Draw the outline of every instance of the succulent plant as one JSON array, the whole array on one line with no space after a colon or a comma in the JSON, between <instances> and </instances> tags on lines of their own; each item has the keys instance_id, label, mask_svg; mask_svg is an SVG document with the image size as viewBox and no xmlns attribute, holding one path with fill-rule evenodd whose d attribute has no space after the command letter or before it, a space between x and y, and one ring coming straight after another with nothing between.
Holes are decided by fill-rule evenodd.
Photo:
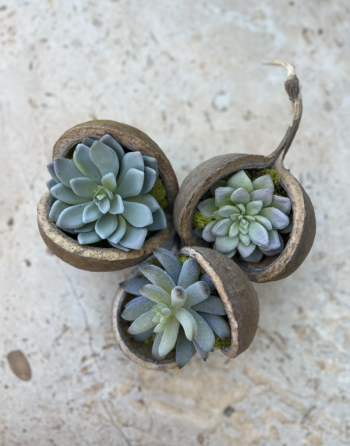
<instances>
[{"instance_id":1,"label":"succulent plant","mask_svg":"<svg viewBox=\"0 0 350 446\"><path fill-rule=\"evenodd\" d=\"M107 238L110 245L125 251L133 249L140 250L143 245L148 232L162 229L167 226L166 218L163 210L155 198L149 193L153 187L159 175L157 162L155 158L143 155L139 152L125 152L121 145L110 135L106 134L99 140L85 138L74 150L73 159L59 158L48 164L48 170L53 178L46 183L51 193L56 200L53 204L49 214L49 219L56 222L57 227L67 232L78 234L77 239L80 244L91 244Z\"/></svg>"},{"instance_id":2,"label":"succulent plant","mask_svg":"<svg viewBox=\"0 0 350 446\"><path fill-rule=\"evenodd\" d=\"M215 342L214 332L222 339L230 339L230 328L224 317L226 313L224 306L220 298L211 294L215 288L207 273L200 275L200 268L195 259L189 258L182 265L174 255L163 248L153 249L154 254L164 269L149 263L140 264L138 267L143 276L124 281L121 285L125 291L138 296L130 301L126 306L121 316L128 321L133 321L127 332L134 335L134 340L143 341L155 333L152 350L153 359L159 361L165 358L176 345L176 362L181 369L191 358L195 349L205 361L210 351L213 351Z\"/></svg>"},{"instance_id":3,"label":"succulent plant","mask_svg":"<svg viewBox=\"0 0 350 446\"><path fill-rule=\"evenodd\" d=\"M238 251L244 260L258 263L264 254L268 256L279 254L284 248L284 242L280 234L289 233L293 227L288 215L291 210L291 200L287 197L274 195L275 188L271 175L263 175L252 181L242 169L226 180L219 180L210 190L212 197L201 201L197 207L200 213L206 218L211 220L203 229L201 236L206 242L214 242L213 248L229 257L233 257Z\"/></svg>"}]
</instances>

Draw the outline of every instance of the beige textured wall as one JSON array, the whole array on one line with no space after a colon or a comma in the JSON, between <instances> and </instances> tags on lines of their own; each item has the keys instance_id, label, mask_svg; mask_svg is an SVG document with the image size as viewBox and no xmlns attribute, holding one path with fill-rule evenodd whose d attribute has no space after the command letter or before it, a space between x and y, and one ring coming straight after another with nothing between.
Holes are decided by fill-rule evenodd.
<instances>
[{"instance_id":1,"label":"beige textured wall","mask_svg":"<svg viewBox=\"0 0 350 446\"><path fill-rule=\"evenodd\" d=\"M110 445L117 446L234 445L285 446L298 445L334 446L350 444L349 388L350 376L349 232L345 232L349 222L350 116L350 9L348 1L190 0L164 1L3 0L0 4L0 118L1 133L0 252L0 446L29 445L41 446ZM181 182L199 162L227 151L267 154L277 146L291 119L291 108L283 87L285 73L282 68L261 66L262 61L277 58L294 63L302 85L304 115L300 130L285 162L309 193L317 212L318 231L313 249L302 267L292 276L281 282L256 286L261 302L261 317L258 332L250 349L237 359L231 361L216 351L205 364L195 357L184 370L156 374L129 362L115 345L110 322L110 308L119 282L129 273L90 273L73 269L52 256L41 240L36 227L36 205L45 188L46 168L54 142L68 127L93 118L113 119L133 125L148 133L167 153ZM7 360L8 352L19 349L26 355L33 371L31 381L22 381L12 373Z\"/></svg>"}]
</instances>

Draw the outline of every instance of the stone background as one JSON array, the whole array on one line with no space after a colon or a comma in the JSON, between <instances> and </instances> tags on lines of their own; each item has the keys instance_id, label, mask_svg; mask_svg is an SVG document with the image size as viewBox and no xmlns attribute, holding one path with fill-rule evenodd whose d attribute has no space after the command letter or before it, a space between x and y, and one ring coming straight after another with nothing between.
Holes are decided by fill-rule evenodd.
<instances>
[{"instance_id":1,"label":"stone background","mask_svg":"<svg viewBox=\"0 0 350 446\"><path fill-rule=\"evenodd\" d=\"M86 1L78 0L1 0L0 5L0 124L1 128L0 263L1 284L0 331L0 442L1 446L28 445L108 445L123 446L228 445L291 446L297 445L335 446L350 444L349 384L350 376L349 234L344 229L349 222L350 114L350 6L348 1L205 0L115 0ZM301 269L282 282L255 286L262 302L259 329L250 349L234 361L215 351L204 365L196 356L183 371L151 372L128 361L115 344L110 321L111 305L119 282L130 272L92 273L76 270L52 256L43 243L36 228L36 205L49 178L46 168L55 141L68 127L95 118L108 118L134 125L147 133L167 152L180 181L201 161L229 151L268 154L276 148L292 118L291 108L283 86L285 75L283 68L262 66L261 61L279 58L294 63L303 88L304 120L285 162L313 199L319 228L313 249ZM33 373L30 381L22 381L10 370L7 353L20 349L29 361Z\"/></svg>"}]
</instances>

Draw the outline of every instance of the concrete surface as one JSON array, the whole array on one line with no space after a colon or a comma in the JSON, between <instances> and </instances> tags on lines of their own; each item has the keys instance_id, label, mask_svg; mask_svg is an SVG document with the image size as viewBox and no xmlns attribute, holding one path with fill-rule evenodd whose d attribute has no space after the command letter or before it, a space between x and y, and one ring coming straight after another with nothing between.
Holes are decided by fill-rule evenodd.
<instances>
[{"instance_id":1,"label":"concrete surface","mask_svg":"<svg viewBox=\"0 0 350 446\"><path fill-rule=\"evenodd\" d=\"M195 0L161 1L3 0L0 4L0 27L1 223L0 262L1 268L0 445L110 445L121 446L226 445L291 446L297 445L334 446L350 444L349 386L350 376L349 232L345 229L349 221L350 117L350 7L348 1L207 1ZM205 364L195 357L183 371L154 373L129 362L115 345L110 322L110 308L118 284L129 273L90 273L73 269L50 254L42 242L36 226L36 206L48 178L46 167L55 141L68 127L93 118L108 118L134 125L149 134L167 153L181 181L201 161L229 151L267 154L277 146L291 120L291 108L283 87L286 72L280 67L263 67L261 61L279 58L295 63L303 89L304 116L297 138L285 162L313 198L319 228L314 247L301 269L284 281L256 286L261 302L260 328L250 350L231 362L218 351ZM20 380L11 370L6 355L13 350L21 350L29 362L33 374L29 381Z\"/></svg>"}]
</instances>

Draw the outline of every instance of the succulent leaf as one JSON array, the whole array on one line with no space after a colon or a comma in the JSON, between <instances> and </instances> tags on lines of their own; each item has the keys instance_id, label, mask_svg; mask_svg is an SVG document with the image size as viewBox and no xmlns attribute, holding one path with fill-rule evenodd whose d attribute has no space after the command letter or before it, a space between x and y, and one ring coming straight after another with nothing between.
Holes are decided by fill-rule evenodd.
<instances>
[{"instance_id":1,"label":"succulent leaf","mask_svg":"<svg viewBox=\"0 0 350 446\"><path fill-rule=\"evenodd\" d=\"M175 285L178 283L179 277L181 270L181 265L177 258L169 251L165 249L160 247L153 250L154 255L162 265L173 281Z\"/></svg>"},{"instance_id":2,"label":"succulent leaf","mask_svg":"<svg viewBox=\"0 0 350 446\"><path fill-rule=\"evenodd\" d=\"M70 186L75 194L81 197L88 198L92 199L98 186L95 182L88 178L83 177L85 178L79 177L81 178L76 178L71 180L70 182Z\"/></svg>"},{"instance_id":3,"label":"succulent leaf","mask_svg":"<svg viewBox=\"0 0 350 446\"><path fill-rule=\"evenodd\" d=\"M273 198L273 190L266 188L268 189L263 189L255 190L250 194L251 200L252 201L262 201L264 207L270 206L272 202Z\"/></svg>"},{"instance_id":4,"label":"succulent leaf","mask_svg":"<svg viewBox=\"0 0 350 446\"><path fill-rule=\"evenodd\" d=\"M186 289L187 298L185 304L185 308L189 308L205 300L209 297L210 293L210 290L208 285L204 282L199 281L194 283Z\"/></svg>"},{"instance_id":5,"label":"succulent leaf","mask_svg":"<svg viewBox=\"0 0 350 446\"><path fill-rule=\"evenodd\" d=\"M47 168L52 178L55 182L55 184L59 183L61 181L57 178L54 167L54 162L50 162L49 164L48 162Z\"/></svg>"},{"instance_id":6,"label":"succulent leaf","mask_svg":"<svg viewBox=\"0 0 350 446\"><path fill-rule=\"evenodd\" d=\"M50 210L49 217L50 220L56 222L63 211L69 207L69 205L58 200L56 200L53 204Z\"/></svg>"},{"instance_id":7,"label":"succulent leaf","mask_svg":"<svg viewBox=\"0 0 350 446\"><path fill-rule=\"evenodd\" d=\"M144 172L144 162L142 156L140 152L130 152L125 154L125 155L122 159L119 173L118 178L118 187L123 180L127 172L131 169L135 169Z\"/></svg>"},{"instance_id":8,"label":"succulent leaf","mask_svg":"<svg viewBox=\"0 0 350 446\"><path fill-rule=\"evenodd\" d=\"M63 228L72 229L78 228L84 225L83 218L83 213L86 206L87 205L81 204L69 207L62 211L57 221L57 225Z\"/></svg>"},{"instance_id":9,"label":"succulent leaf","mask_svg":"<svg viewBox=\"0 0 350 446\"><path fill-rule=\"evenodd\" d=\"M110 205L109 212L112 214L122 214L124 211L124 203L120 195L116 194L115 194L113 199L110 203Z\"/></svg>"},{"instance_id":10,"label":"succulent leaf","mask_svg":"<svg viewBox=\"0 0 350 446\"><path fill-rule=\"evenodd\" d=\"M217 224L217 220L215 220L210 222L204 227L204 228L202 232L202 237L205 241L210 242L214 242L216 237L212 232L213 227Z\"/></svg>"},{"instance_id":11,"label":"succulent leaf","mask_svg":"<svg viewBox=\"0 0 350 446\"><path fill-rule=\"evenodd\" d=\"M129 197L124 200L125 201L139 203L143 204L149 207L152 213L159 209L160 206L156 199L151 195L147 193L145 194L141 194L134 197Z\"/></svg>"},{"instance_id":12,"label":"succulent leaf","mask_svg":"<svg viewBox=\"0 0 350 446\"><path fill-rule=\"evenodd\" d=\"M231 334L229 326L227 322L221 317L216 315L205 313L198 313L209 325L213 332L217 334L220 338L225 340L230 339Z\"/></svg>"},{"instance_id":13,"label":"succulent leaf","mask_svg":"<svg viewBox=\"0 0 350 446\"><path fill-rule=\"evenodd\" d=\"M143 194L148 193L153 187L158 176L155 170L149 167L145 166L144 170L144 174L145 174L143 186L141 192Z\"/></svg>"},{"instance_id":14,"label":"succulent leaf","mask_svg":"<svg viewBox=\"0 0 350 446\"><path fill-rule=\"evenodd\" d=\"M135 196L140 194L143 186L144 178L144 172L131 167L127 172L123 178L116 191L117 194L124 198Z\"/></svg>"},{"instance_id":15,"label":"succulent leaf","mask_svg":"<svg viewBox=\"0 0 350 446\"><path fill-rule=\"evenodd\" d=\"M206 351L214 351L215 337L211 328L207 322L197 313L193 309L189 308L188 312L189 311L194 318L197 324L197 333L195 339L198 343L201 348Z\"/></svg>"},{"instance_id":16,"label":"succulent leaf","mask_svg":"<svg viewBox=\"0 0 350 446\"><path fill-rule=\"evenodd\" d=\"M116 152L108 146L100 141L95 141L89 150L89 155L91 160L96 166L99 170L103 178L107 174L111 173L115 176L119 175L118 174L119 168L119 161Z\"/></svg>"},{"instance_id":17,"label":"succulent leaf","mask_svg":"<svg viewBox=\"0 0 350 446\"><path fill-rule=\"evenodd\" d=\"M235 189L243 188L244 189L249 193L253 191L253 185L251 181L244 171L242 170L235 174L229 179L227 183L229 187L233 187Z\"/></svg>"},{"instance_id":18,"label":"succulent leaf","mask_svg":"<svg viewBox=\"0 0 350 446\"><path fill-rule=\"evenodd\" d=\"M197 304L192 306L192 309L197 312L201 312L213 314L222 316L226 315L226 309L225 311L224 305L221 299L215 296L210 295L207 299Z\"/></svg>"},{"instance_id":19,"label":"succulent leaf","mask_svg":"<svg viewBox=\"0 0 350 446\"><path fill-rule=\"evenodd\" d=\"M163 270L157 266L145 263L144 264L137 265L141 273L155 285L161 288L169 294L167 295L171 295L171 292L175 285L173 281L169 275Z\"/></svg>"},{"instance_id":20,"label":"succulent leaf","mask_svg":"<svg viewBox=\"0 0 350 446\"><path fill-rule=\"evenodd\" d=\"M271 208L272 207L279 209L282 212L287 215L290 213L291 209L291 201L289 198L275 195L274 194L273 199L271 204Z\"/></svg>"},{"instance_id":21,"label":"succulent leaf","mask_svg":"<svg viewBox=\"0 0 350 446\"><path fill-rule=\"evenodd\" d=\"M197 324L193 316L184 308L180 308L176 311L175 316L178 321L179 321L183 328L186 336L189 341L193 341L193 340L197 333Z\"/></svg>"},{"instance_id":22,"label":"succulent leaf","mask_svg":"<svg viewBox=\"0 0 350 446\"><path fill-rule=\"evenodd\" d=\"M166 216L162 208L160 206L152 215L153 219L153 223L148 226L148 230L151 231L155 231L163 229L167 227L167 221Z\"/></svg>"},{"instance_id":23,"label":"succulent leaf","mask_svg":"<svg viewBox=\"0 0 350 446\"><path fill-rule=\"evenodd\" d=\"M164 331L160 331L162 332L156 334L153 344L152 349L152 356L155 361L161 361L167 355L160 356L159 351L159 347L164 334Z\"/></svg>"},{"instance_id":24,"label":"succulent leaf","mask_svg":"<svg viewBox=\"0 0 350 446\"><path fill-rule=\"evenodd\" d=\"M180 369L184 367L189 361L192 358L194 350L193 342L189 341L186 336L183 328L180 326L177 340L176 349L176 361Z\"/></svg>"},{"instance_id":25,"label":"succulent leaf","mask_svg":"<svg viewBox=\"0 0 350 446\"><path fill-rule=\"evenodd\" d=\"M208 274L209 273L204 273L204 274L200 276L199 280L205 282L209 287L210 291L213 291L215 288L215 286L213 282Z\"/></svg>"},{"instance_id":26,"label":"succulent leaf","mask_svg":"<svg viewBox=\"0 0 350 446\"><path fill-rule=\"evenodd\" d=\"M123 312L121 316L126 320L129 321L133 321L139 317L143 314L148 312L152 309L155 304L152 301L148 300L144 300L136 302L137 300L138 299L134 299L134 302L132 302Z\"/></svg>"},{"instance_id":27,"label":"succulent leaf","mask_svg":"<svg viewBox=\"0 0 350 446\"><path fill-rule=\"evenodd\" d=\"M175 346L178 335L179 327L180 325L178 320L173 316L169 317L169 321L164 330L164 334L159 345L159 355L162 357L166 356L174 347Z\"/></svg>"},{"instance_id":28,"label":"succulent leaf","mask_svg":"<svg viewBox=\"0 0 350 446\"><path fill-rule=\"evenodd\" d=\"M269 219L274 229L282 229L286 227L289 223L289 218L282 212L276 208L269 207L271 208L264 208L259 214Z\"/></svg>"},{"instance_id":29,"label":"succulent leaf","mask_svg":"<svg viewBox=\"0 0 350 446\"><path fill-rule=\"evenodd\" d=\"M165 290L158 286L153 284L146 284L140 288L140 294L157 303L161 303L167 305L168 307L171 303L171 301L170 296Z\"/></svg>"},{"instance_id":30,"label":"succulent leaf","mask_svg":"<svg viewBox=\"0 0 350 446\"><path fill-rule=\"evenodd\" d=\"M253 186L254 190L263 189L271 189L273 192L274 190L274 184L272 179L270 175L265 175L258 178L253 181Z\"/></svg>"},{"instance_id":31,"label":"succulent leaf","mask_svg":"<svg viewBox=\"0 0 350 446\"><path fill-rule=\"evenodd\" d=\"M152 157L144 155L142 156L144 163L145 168L146 166L151 168L156 171L157 177L159 176L158 164L156 159Z\"/></svg>"},{"instance_id":32,"label":"succulent leaf","mask_svg":"<svg viewBox=\"0 0 350 446\"><path fill-rule=\"evenodd\" d=\"M211 218L213 217L213 213L218 210L218 206L216 206L214 198L210 198L203 201L198 204L198 208L200 212L203 216L207 218Z\"/></svg>"},{"instance_id":33,"label":"succulent leaf","mask_svg":"<svg viewBox=\"0 0 350 446\"><path fill-rule=\"evenodd\" d=\"M79 244L83 245L86 244L90 244L95 243L101 241L101 240L100 236L95 232L97 231L90 231L92 232L87 232L79 233L78 236L78 240Z\"/></svg>"},{"instance_id":34,"label":"succulent leaf","mask_svg":"<svg viewBox=\"0 0 350 446\"><path fill-rule=\"evenodd\" d=\"M124 150L120 144L111 136L111 135L107 134L100 139L100 142L108 146L114 150L118 157L119 163L125 154ZM92 140L92 144L89 147L93 144L94 140Z\"/></svg>"},{"instance_id":35,"label":"succulent leaf","mask_svg":"<svg viewBox=\"0 0 350 446\"><path fill-rule=\"evenodd\" d=\"M101 184L102 175L96 165L91 161L89 153L90 149L86 146L82 144L78 144L73 154L74 163L78 169L85 177L89 178L99 184Z\"/></svg>"},{"instance_id":36,"label":"succulent leaf","mask_svg":"<svg viewBox=\"0 0 350 446\"><path fill-rule=\"evenodd\" d=\"M241 188L236 190L231 194L230 199L231 202L236 205L242 204L243 205L247 205L250 201L250 195L245 189Z\"/></svg>"},{"instance_id":37,"label":"succulent leaf","mask_svg":"<svg viewBox=\"0 0 350 446\"><path fill-rule=\"evenodd\" d=\"M224 206L231 205L233 204L231 200L230 199L231 196L234 191L234 189L230 187L220 187L215 190L215 205L218 207ZM200 213L201 211L199 207Z\"/></svg>"},{"instance_id":38,"label":"succulent leaf","mask_svg":"<svg viewBox=\"0 0 350 446\"><path fill-rule=\"evenodd\" d=\"M103 214L100 211L95 203L89 203L85 208L83 214L83 222L85 223L89 223L95 221L100 218Z\"/></svg>"},{"instance_id":39,"label":"succulent leaf","mask_svg":"<svg viewBox=\"0 0 350 446\"><path fill-rule=\"evenodd\" d=\"M204 361L206 361L209 355L209 351L206 351L202 349L198 342L197 342L195 338L193 341L193 344L197 352Z\"/></svg>"},{"instance_id":40,"label":"succulent leaf","mask_svg":"<svg viewBox=\"0 0 350 446\"><path fill-rule=\"evenodd\" d=\"M92 223L85 224L82 226L74 229L75 234L76 233L85 232L90 232L94 230L95 230L95 222L90 222Z\"/></svg>"},{"instance_id":41,"label":"succulent leaf","mask_svg":"<svg viewBox=\"0 0 350 446\"><path fill-rule=\"evenodd\" d=\"M132 334L136 334L141 333L155 326L157 324L153 322L153 320L155 313L153 310L151 310L147 312L138 317L131 325L128 330L128 333Z\"/></svg>"},{"instance_id":42,"label":"succulent leaf","mask_svg":"<svg viewBox=\"0 0 350 446\"><path fill-rule=\"evenodd\" d=\"M134 278L125 280L124 282L120 283L120 286L128 293L139 296L140 294L140 288L150 283L149 279L138 277Z\"/></svg>"},{"instance_id":43,"label":"succulent leaf","mask_svg":"<svg viewBox=\"0 0 350 446\"><path fill-rule=\"evenodd\" d=\"M140 203L124 201L124 211L122 215L131 225L137 228L141 228L149 225L153 223L152 213L148 206Z\"/></svg>"},{"instance_id":44,"label":"succulent leaf","mask_svg":"<svg viewBox=\"0 0 350 446\"><path fill-rule=\"evenodd\" d=\"M200 270L199 266L195 259L190 258L192 259L187 259L182 266L181 272L180 273L178 282L178 286L180 286L186 290L188 287L194 284L198 281Z\"/></svg>"},{"instance_id":45,"label":"succulent leaf","mask_svg":"<svg viewBox=\"0 0 350 446\"><path fill-rule=\"evenodd\" d=\"M49 191L51 191L52 188L57 184L54 179L49 179L46 183L46 185Z\"/></svg>"},{"instance_id":46,"label":"succulent leaf","mask_svg":"<svg viewBox=\"0 0 350 446\"><path fill-rule=\"evenodd\" d=\"M86 147L91 147L92 145L95 141L94 139L87 137L82 141L82 144L88 146Z\"/></svg>"},{"instance_id":47,"label":"succulent leaf","mask_svg":"<svg viewBox=\"0 0 350 446\"><path fill-rule=\"evenodd\" d=\"M110 243L117 244L124 236L126 232L126 223L124 219L121 215L117 215L118 224L117 228L107 239Z\"/></svg>"},{"instance_id":48,"label":"succulent leaf","mask_svg":"<svg viewBox=\"0 0 350 446\"><path fill-rule=\"evenodd\" d=\"M99 218L96 223L95 230L97 234L102 238L100 239L105 239L109 237L113 233L114 233L118 226L118 220L116 216L112 214L108 213L106 213Z\"/></svg>"},{"instance_id":49,"label":"succulent leaf","mask_svg":"<svg viewBox=\"0 0 350 446\"><path fill-rule=\"evenodd\" d=\"M71 188L69 188L62 183L59 183L52 187L50 191L52 196L58 200L59 200L67 204L74 205L85 203L91 201L91 198L84 198L79 196L75 194Z\"/></svg>"},{"instance_id":50,"label":"succulent leaf","mask_svg":"<svg viewBox=\"0 0 350 446\"><path fill-rule=\"evenodd\" d=\"M126 227L124 236L121 238L119 244L126 248L140 250L142 247L144 243L145 239L147 235L147 229L145 228L136 228L131 225L123 219L125 223Z\"/></svg>"},{"instance_id":51,"label":"succulent leaf","mask_svg":"<svg viewBox=\"0 0 350 446\"><path fill-rule=\"evenodd\" d=\"M70 188L71 187L70 182L72 179L82 177L82 175L75 165L73 161L63 158L56 158L54 161L54 168L56 176L59 180L62 183L66 186Z\"/></svg>"},{"instance_id":52,"label":"succulent leaf","mask_svg":"<svg viewBox=\"0 0 350 446\"><path fill-rule=\"evenodd\" d=\"M112 172L108 173L102 177L101 182L104 187L113 193L115 193L115 192L117 185L116 181L116 177Z\"/></svg>"}]
</instances>

